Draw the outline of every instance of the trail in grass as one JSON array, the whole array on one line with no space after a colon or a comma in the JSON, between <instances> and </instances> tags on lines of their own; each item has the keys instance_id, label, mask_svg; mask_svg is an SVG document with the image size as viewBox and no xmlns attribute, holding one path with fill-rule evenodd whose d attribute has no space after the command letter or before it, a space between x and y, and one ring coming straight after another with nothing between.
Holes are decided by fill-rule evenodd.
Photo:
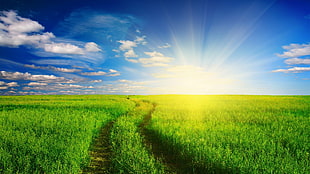
<instances>
[{"instance_id":1,"label":"trail in grass","mask_svg":"<svg viewBox=\"0 0 310 174\"><path fill-rule=\"evenodd\" d=\"M175 155L165 151L165 144L161 143L157 137L153 135L153 133L146 128L150 123L152 117L152 113L155 111L156 105L151 103L147 101L139 101L132 100L137 104L136 108L140 107L139 106L139 102L147 103L153 106L144 117L140 125L139 126L145 147L149 150L149 153L162 162L165 167L165 173L184 173L180 169L182 165L179 160L177 162ZM114 125L114 121L111 121L104 127L101 130L98 137L95 140L90 152L91 161L89 166L85 168L82 172L84 174L94 173L103 174L112 173L111 168L113 154L110 136L111 130Z\"/></svg>"},{"instance_id":2,"label":"trail in grass","mask_svg":"<svg viewBox=\"0 0 310 174\"><path fill-rule=\"evenodd\" d=\"M111 121L106 126L102 128L98 136L94 141L93 147L91 149L90 153L91 161L88 167L84 169L82 173L85 174L95 173L98 174L105 174L110 173L110 169L112 152L111 148L110 139L110 131L114 123L115 122Z\"/></svg>"},{"instance_id":3,"label":"trail in grass","mask_svg":"<svg viewBox=\"0 0 310 174\"><path fill-rule=\"evenodd\" d=\"M144 142L150 151L155 157L161 161L166 168L166 173L189 174L204 173L208 170L204 166L200 166L196 164L194 164L190 157L187 157L181 152L177 150L172 150L166 147L174 146L173 145L167 142L163 142L160 137L156 132L152 130L147 128L147 126L151 123L152 115L155 110L156 106L157 105L153 103L153 107L145 117L140 125L141 133L144 139ZM227 171L223 173L232 173ZM223 172L218 172L221 173Z\"/></svg>"},{"instance_id":4,"label":"trail in grass","mask_svg":"<svg viewBox=\"0 0 310 174\"><path fill-rule=\"evenodd\" d=\"M145 117L140 125L141 133L144 139L144 142L146 146L154 156L162 161L164 166L166 166L166 173L183 173L182 170L182 166L184 163L182 164L182 161L178 160L176 155L175 154L168 152L165 144L164 144L159 140L157 136L154 135L151 131L146 128L150 123L152 118L152 114L155 110L156 106L156 104L152 103L153 107Z\"/></svg>"}]
</instances>

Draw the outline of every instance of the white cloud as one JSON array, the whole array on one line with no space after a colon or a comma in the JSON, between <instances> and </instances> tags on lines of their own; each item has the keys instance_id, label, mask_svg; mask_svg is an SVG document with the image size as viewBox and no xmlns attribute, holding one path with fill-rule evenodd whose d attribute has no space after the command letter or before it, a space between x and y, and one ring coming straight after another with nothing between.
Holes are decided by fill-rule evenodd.
<instances>
[{"instance_id":1,"label":"white cloud","mask_svg":"<svg viewBox=\"0 0 310 174\"><path fill-rule=\"evenodd\" d=\"M149 58L142 58L138 59L138 62L142 64L142 66L146 67L163 66L168 66L168 62L169 64L173 59L174 58L164 56L163 54L155 51L153 52L143 52L147 55L151 57Z\"/></svg>"},{"instance_id":2,"label":"white cloud","mask_svg":"<svg viewBox=\"0 0 310 174\"><path fill-rule=\"evenodd\" d=\"M172 46L170 44L166 43L165 45L157 47L160 48L170 48Z\"/></svg>"},{"instance_id":3,"label":"white cloud","mask_svg":"<svg viewBox=\"0 0 310 174\"><path fill-rule=\"evenodd\" d=\"M71 44L65 43L52 43L48 44L45 44L44 47L43 47L46 52L61 54L81 54L79 55L85 54L85 53L83 49L77 46Z\"/></svg>"},{"instance_id":4,"label":"white cloud","mask_svg":"<svg viewBox=\"0 0 310 174\"><path fill-rule=\"evenodd\" d=\"M91 86L85 86L74 84L69 84L55 83L57 84L47 85L41 85L37 84L31 85L27 84L29 85L25 87L23 87L23 90L28 90L45 91L51 91L66 90L83 89L92 89L95 87Z\"/></svg>"},{"instance_id":5,"label":"white cloud","mask_svg":"<svg viewBox=\"0 0 310 174\"><path fill-rule=\"evenodd\" d=\"M89 82L93 83L99 83L103 81L101 80L93 80Z\"/></svg>"},{"instance_id":6,"label":"white cloud","mask_svg":"<svg viewBox=\"0 0 310 174\"><path fill-rule=\"evenodd\" d=\"M138 55L133 51L135 50L128 50L128 51L124 53L124 57L127 57L125 58L130 57L138 57Z\"/></svg>"},{"instance_id":7,"label":"white cloud","mask_svg":"<svg viewBox=\"0 0 310 174\"><path fill-rule=\"evenodd\" d=\"M136 43L139 44L146 45L147 43L145 40L146 36L142 36L142 37L137 36L135 40Z\"/></svg>"},{"instance_id":8,"label":"white cloud","mask_svg":"<svg viewBox=\"0 0 310 174\"><path fill-rule=\"evenodd\" d=\"M137 47L137 43L133 41L127 40L121 40L117 42L121 43L120 47L118 48L122 51L132 50L134 48L132 47Z\"/></svg>"},{"instance_id":9,"label":"white cloud","mask_svg":"<svg viewBox=\"0 0 310 174\"><path fill-rule=\"evenodd\" d=\"M121 51L117 49L112 49L113 52L119 53Z\"/></svg>"},{"instance_id":10,"label":"white cloud","mask_svg":"<svg viewBox=\"0 0 310 174\"><path fill-rule=\"evenodd\" d=\"M3 81L0 81L0 90L4 90L9 88L9 87L15 87L19 86L17 82L11 82L7 83ZM11 88L12 89L14 88Z\"/></svg>"},{"instance_id":11,"label":"white cloud","mask_svg":"<svg viewBox=\"0 0 310 174\"><path fill-rule=\"evenodd\" d=\"M136 63L140 62L139 61L135 59L130 59L126 57L125 60L129 62Z\"/></svg>"},{"instance_id":12,"label":"white cloud","mask_svg":"<svg viewBox=\"0 0 310 174\"><path fill-rule=\"evenodd\" d=\"M80 74L82 75L95 76L102 76L107 74L107 73L103 71L99 71L97 72L85 72Z\"/></svg>"},{"instance_id":13,"label":"white cloud","mask_svg":"<svg viewBox=\"0 0 310 174\"><path fill-rule=\"evenodd\" d=\"M15 11L0 11L0 46L11 47L18 47L24 45L30 46L37 49L43 49L45 52L50 53L70 55L84 55L88 53L102 51L97 44L93 42L89 42L85 44L84 48L74 45L70 43L63 43L61 42L57 43L51 40L56 38L53 33L48 32L42 33L42 30L44 30L44 27L36 21L18 16Z\"/></svg>"},{"instance_id":14,"label":"white cloud","mask_svg":"<svg viewBox=\"0 0 310 174\"><path fill-rule=\"evenodd\" d=\"M92 72L87 72L81 73L81 75L94 76L119 76L120 74L118 71L111 69L107 72L102 71Z\"/></svg>"},{"instance_id":15,"label":"white cloud","mask_svg":"<svg viewBox=\"0 0 310 174\"><path fill-rule=\"evenodd\" d=\"M138 47L138 45L145 45L148 43L145 40L146 36L142 36L142 37L137 36L135 40L133 41L128 40L124 40L116 41L122 44L119 46L119 50L115 50L115 49L112 51L119 53L121 51L125 52L124 53L124 57L126 58L131 57L137 57L139 56L135 53L134 48L134 47Z\"/></svg>"},{"instance_id":16,"label":"white cloud","mask_svg":"<svg viewBox=\"0 0 310 174\"><path fill-rule=\"evenodd\" d=\"M301 73L303 72L310 71L310 67L292 67L294 68L284 69L280 69L274 70L271 72L276 72L291 73Z\"/></svg>"},{"instance_id":17,"label":"white cloud","mask_svg":"<svg viewBox=\"0 0 310 174\"><path fill-rule=\"evenodd\" d=\"M16 12L12 11L1 11L0 14L0 46L14 47L18 47L22 45L32 45L36 47L40 45L41 43L45 43L50 41L50 39L55 37L53 34L48 32L44 33L39 33L40 31L44 29L44 27L37 22L29 19L18 16ZM32 33L36 33L37 34L32 34Z\"/></svg>"},{"instance_id":18,"label":"white cloud","mask_svg":"<svg viewBox=\"0 0 310 174\"><path fill-rule=\"evenodd\" d=\"M82 70L78 69L75 69L61 68L50 66L51 69L55 71L64 72L79 72Z\"/></svg>"},{"instance_id":19,"label":"white cloud","mask_svg":"<svg viewBox=\"0 0 310 174\"><path fill-rule=\"evenodd\" d=\"M52 75L33 75L27 72L25 73L18 72L14 72L0 71L0 79L15 80L22 80L39 81L52 83L59 82L66 82L71 81L63 77L59 77Z\"/></svg>"},{"instance_id":20,"label":"white cloud","mask_svg":"<svg viewBox=\"0 0 310 174\"><path fill-rule=\"evenodd\" d=\"M120 76L120 73L109 73L111 74L107 74L106 76L110 76L111 77L116 76Z\"/></svg>"},{"instance_id":21,"label":"white cloud","mask_svg":"<svg viewBox=\"0 0 310 174\"><path fill-rule=\"evenodd\" d=\"M287 59L283 62L289 65L310 65L310 59L308 58L298 58L304 56L309 56L310 54L310 44L289 44L291 45L284 46L281 48L288 50L282 54L277 54L277 56L285 58L290 58L288 59ZM281 69L273 70L272 72L294 73L301 73L305 72L310 71L310 67L294 67L286 69Z\"/></svg>"},{"instance_id":22,"label":"white cloud","mask_svg":"<svg viewBox=\"0 0 310 174\"><path fill-rule=\"evenodd\" d=\"M40 31L44 29L44 27L37 22L24 18L17 16L17 14L13 11L4 11L1 13L5 16L1 16L0 19L3 23L9 25L8 28L9 31L15 33L23 33L36 32Z\"/></svg>"},{"instance_id":23,"label":"white cloud","mask_svg":"<svg viewBox=\"0 0 310 174\"><path fill-rule=\"evenodd\" d=\"M15 87L19 86L17 82L12 82L5 84L10 87Z\"/></svg>"},{"instance_id":24,"label":"white cloud","mask_svg":"<svg viewBox=\"0 0 310 174\"><path fill-rule=\"evenodd\" d=\"M288 50L284 52L282 53L284 54L277 54L277 56L285 58L290 58L302 56L310 55L310 44L291 44L287 46L283 46L282 48Z\"/></svg>"},{"instance_id":25,"label":"white cloud","mask_svg":"<svg viewBox=\"0 0 310 174\"><path fill-rule=\"evenodd\" d=\"M294 65L301 64L306 65L310 65L310 59L306 59L294 58L290 58L292 59L288 59L284 61L286 64L292 65L296 64Z\"/></svg>"},{"instance_id":26,"label":"white cloud","mask_svg":"<svg viewBox=\"0 0 310 174\"><path fill-rule=\"evenodd\" d=\"M0 90L4 90L8 89L8 86L0 86Z\"/></svg>"},{"instance_id":27,"label":"white cloud","mask_svg":"<svg viewBox=\"0 0 310 174\"><path fill-rule=\"evenodd\" d=\"M143 82L139 81L135 81L123 79L119 80L117 80L117 82L126 83L127 84L138 85L142 85L148 83L144 81Z\"/></svg>"},{"instance_id":28,"label":"white cloud","mask_svg":"<svg viewBox=\"0 0 310 174\"><path fill-rule=\"evenodd\" d=\"M174 59L166 56L161 53L155 51L153 52L145 52L143 53L151 57L147 58L131 59L128 59L127 56L125 60L126 60L133 63L141 63L143 67L162 67L169 66L169 63Z\"/></svg>"},{"instance_id":29,"label":"white cloud","mask_svg":"<svg viewBox=\"0 0 310 174\"><path fill-rule=\"evenodd\" d=\"M31 64L33 65L26 64L23 66L35 69L38 69L49 70L63 72L79 72L82 70L78 69L74 69L62 68L51 66L38 66Z\"/></svg>"},{"instance_id":30,"label":"white cloud","mask_svg":"<svg viewBox=\"0 0 310 174\"><path fill-rule=\"evenodd\" d=\"M96 43L92 42L89 42L85 44L85 50L88 52L97 52L102 51Z\"/></svg>"},{"instance_id":31,"label":"white cloud","mask_svg":"<svg viewBox=\"0 0 310 174\"><path fill-rule=\"evenodd\" d=\"M58 87L61 88L87 88L89 87L79 85L69 84L58 84Z\"/></svg>"},{"instance_id":32,"label":"white cloud","mask_svg":"<svg viewBox=\"0 0 310 174\"><path fill-rule=\"evenodd\" d=\"M161 53L155 51L153 52L144 52L145 54L151 57L163 57L165 56Z\"/></svg>"},{"instance_id":33,"label":"white cloud","mask_svg":"<svg viewBox=\"0 0 310 174\"><path fill-rule=\"evenodd\" d=\"M31 82L27 84L29 85L27 86L45 86L49 84L45 83L35 82Z\"/></svg>"},{"instance_id":34,"label":"white cloud","mask_svg":"<svg viewBox=\"0 0 310 174\"><path fill-rule=\"evenodd\" d=\"M113 69L109 69L109 72L114 73L118 73L118 71Z\"/></svg>"}]
</instances>

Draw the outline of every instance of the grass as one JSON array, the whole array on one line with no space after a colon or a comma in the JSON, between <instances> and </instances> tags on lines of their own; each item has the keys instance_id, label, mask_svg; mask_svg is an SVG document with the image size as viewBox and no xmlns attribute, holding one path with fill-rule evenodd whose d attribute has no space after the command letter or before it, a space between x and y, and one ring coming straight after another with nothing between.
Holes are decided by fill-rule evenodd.
<instances>
[{"instance_id":1,"label":"grass","mask_svg":"<svg viewBox=\"0 0 310 174\"><path fill-rule=\"evenodd\" d=\"M134 103L127 100L122 96L32 96L6 97L2 96L0 102L0 173L78 173L80 168L88 164L89 160L89 155L88 151L94 137L98 135L99 129L105 124L134 107Z\"/></svg>"},{"instance_id":2,"label":"grass","mask_svg":"<svg viewBox=\"0 0 310 174\"><path fill-rule=\"evenodd\" d=\"M90 150L101 128L108 124L109 128L103 131L112 151L111 160L111 169L102 168L105 172L118 173L220 173L310 173L310 96L201 96L179 95L143 96L131 96L129 100L124 96L114 96L94 95L92 96L16 96L12 97L0 96L0 173L80 173L82 168L90 165Z\"/></svg>"},{"instance_id":3,"label":"grass","mask_svg":"<svg viewBox=\"0 0 310 174\"><path fill-rule=\"evenodd\" d=\"M147 116L152 109L153 105L147 102L143 102L135 99L137 105L135 109L131 112L124 116L118 118L114 124L112 130L111 135L112 149L114 153L114 156L112 160L112 169L113 173L128 173L141 174L150 173L155 174L164 173L165 170L163 165L151 155L146 147L145 147L143 138L141 135L141 131L139 128L142 123L143 119Z\"/></svg>"},{"instance_id":4,"label":"grass","mask_svg":"<svg viewBox=\"0 0 310 174\"><path fill-rule=\"evenodd\" d=\"M309 164L310 140L310 96L153 96L148 99L157 103L157 108L153 114L152 122L148 129L156 136L158 141L166 144L167 150L173 153L185 162L183 170L187 173L199 173L203 172L216 173L308 173L310 170Z\"/></svg>"}]
</instances>

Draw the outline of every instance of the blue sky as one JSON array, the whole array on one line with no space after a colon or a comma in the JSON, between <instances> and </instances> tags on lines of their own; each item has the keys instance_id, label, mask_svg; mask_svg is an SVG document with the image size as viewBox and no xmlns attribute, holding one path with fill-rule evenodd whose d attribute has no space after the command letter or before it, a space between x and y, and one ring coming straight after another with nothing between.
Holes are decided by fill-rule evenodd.
<instances>
[{"instance_id":1,"label":"blue sky","mask_svg":"<svg viewBox=\"0 0 310 174\"><path fill-rule=\"evenodd\" d=\"M64 1L28 0L10 1L0 0L0 95L66 94L260 94L310 94L310 1L306 0L174 0L94 0L90 1L68 0Z\"/></svg>"}]
</instances>

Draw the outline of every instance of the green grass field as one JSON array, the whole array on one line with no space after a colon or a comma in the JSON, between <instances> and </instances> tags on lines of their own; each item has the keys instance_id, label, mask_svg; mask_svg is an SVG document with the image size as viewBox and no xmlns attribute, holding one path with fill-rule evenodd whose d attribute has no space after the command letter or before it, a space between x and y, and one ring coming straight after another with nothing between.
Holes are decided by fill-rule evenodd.
<instances>
[{"instance_id":1,"label":"green grass field","mask_svg":"<svg viewBox=\"0 0 310 174\"><path fill-rule=\"evenodd\" d=\"M86 96L0 96L0 173L155 173L280 173L310 173L310 96L238 96L212 95L208 96L180 95L136 96L98 95ZM103 133L107 142L97 146Z\"/></svg>"}]
</instances>

